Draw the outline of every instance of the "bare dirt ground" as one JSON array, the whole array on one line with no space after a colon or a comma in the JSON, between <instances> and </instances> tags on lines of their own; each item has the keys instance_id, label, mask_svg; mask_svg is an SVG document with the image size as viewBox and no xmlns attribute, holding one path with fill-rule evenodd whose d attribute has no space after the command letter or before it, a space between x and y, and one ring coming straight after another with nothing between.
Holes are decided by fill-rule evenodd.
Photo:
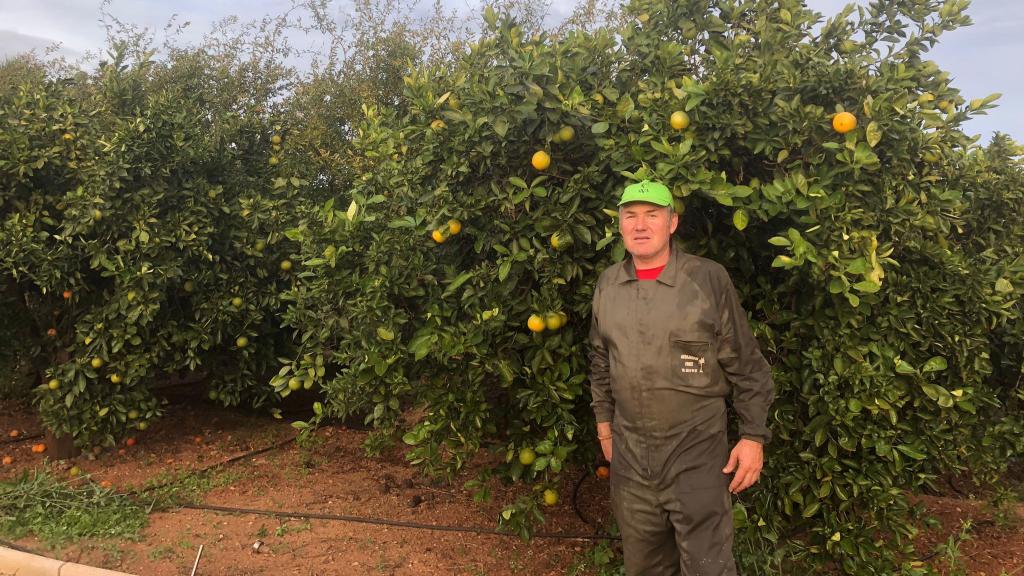
<instances>
[{"instance_id":1,"label":"bare dirt ground","mask_svg":"<svg viewBox=\"0 0 1024 576\"><path fill-rule=\"evenodd\" d=\"M332 425L318 431L319 445L308 451L287 440L296 434L288 422L200 404L170 406L165 417L135 437L136 444L106 451L92 459L84 455L52 466L58 472L77 465L89 479L125 490L207 467L260 448L279 447L215 468L216 486L200 498L205 505L305 513L334 514L361 518L493 530L503 506L532 489L522 483L510 487L491 481L491 500L477 503L461 485L475 476L471 471L450 485L430 481L406 463L401 443L370 459L361 445L368 432ZM200 544L203 549L198 575L462 575L565 574L595 542L581 539L536 538L527 543L513 536L437 530L335 520L291 518L182 508L153 514L137 541L86 540L52 550L33 536L14 543L51 557L149 576L190 574ZM918 551L945 575L1024 576L1024 534L1019 503L999 512L981 500L943 496L918 496L933 521L916 542ZM610 516L606 482L586 470L566 473L558 505L545 509L544 533L567 535L593 534L604 528ZM41 440L22 440L42 430L31 411L11 403L0 403L0 456L12 455L14 463L0 467L0 480L9 480L24 470L43 467L47 454L31 454L30 445ZM583 518L572 509L573 488L584 473L577 500ZM953 538L967 521L966 539ZM14 428L22 433L16 442L6 436ZM949 552L951 542L958 554Z\"/></svg>"}]
</instances>

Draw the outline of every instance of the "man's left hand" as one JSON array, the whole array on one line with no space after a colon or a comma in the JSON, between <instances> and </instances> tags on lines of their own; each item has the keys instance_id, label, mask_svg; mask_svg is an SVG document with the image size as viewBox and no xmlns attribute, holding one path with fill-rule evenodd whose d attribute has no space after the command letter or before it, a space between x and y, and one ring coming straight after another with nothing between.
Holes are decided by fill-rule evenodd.
<instances>
[{"instance_id":1,"label":"man's left hand","mask_svg":"<svg viewBox=\"0 0 1024 576\"><path fill-rule=\"evenodd\" d=\"M741 439L732 450L727 464L722 472L726 474L736 473L729 486L729 491L734 494L739 493L758 482L763 465L763 445L755 440Z\"/></svg>"}]
</instances>

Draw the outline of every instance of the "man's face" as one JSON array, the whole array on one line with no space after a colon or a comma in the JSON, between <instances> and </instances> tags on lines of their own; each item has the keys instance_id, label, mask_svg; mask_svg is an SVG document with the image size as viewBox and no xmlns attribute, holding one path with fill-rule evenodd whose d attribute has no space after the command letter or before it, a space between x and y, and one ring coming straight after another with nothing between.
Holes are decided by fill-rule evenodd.
<instances>
[{"instance_id":1,"label":"man's face","mask_svg":"<svg viewBox=\"0 0 1024 576\"><path fill-rule=\"evenodd\" d=\"M646 260L654 258L663 252L667 252L671 236L678 224L678 216L671 208L643 202L632 202L621 207L619 215L619 228L627 250L635 258Z\"/></svg>"}]
</instances>

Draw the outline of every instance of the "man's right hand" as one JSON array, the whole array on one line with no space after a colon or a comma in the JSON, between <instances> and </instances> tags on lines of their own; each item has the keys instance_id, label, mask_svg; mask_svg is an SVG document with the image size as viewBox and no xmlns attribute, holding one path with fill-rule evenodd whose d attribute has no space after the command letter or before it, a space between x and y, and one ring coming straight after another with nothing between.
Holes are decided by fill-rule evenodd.
<instances>
[{"instance_id":1,"label":"man's right hand","mask_svg":"<svg viewBox=\"0 0 1024 576\"><path fill-rule=\"evenodd\" d=\"M612 438L611 423L607 422L602 422L597 424L597 435L599 439L604 457L606 461L611 462L613 453L613 443Z\"/></svg>"}]
</instances>

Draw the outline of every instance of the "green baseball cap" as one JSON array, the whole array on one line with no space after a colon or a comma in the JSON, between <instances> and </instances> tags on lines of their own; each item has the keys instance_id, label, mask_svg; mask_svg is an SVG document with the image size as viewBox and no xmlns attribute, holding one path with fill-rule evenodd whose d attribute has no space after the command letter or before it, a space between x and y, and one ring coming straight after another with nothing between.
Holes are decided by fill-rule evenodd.
<instances>
[{"instance_id":1,"label":"green baseball cap","mask_svg":"<svg viewBox=\"0 0 1024 576\"><path fill-rule=\"evenodd\" d=\"M618 207L631 202L644 202L667 207L673 205L673 196L667 187L660 183L646 180L629 185L625 188L618 204Z\"/></svg>"}]
</instances>

